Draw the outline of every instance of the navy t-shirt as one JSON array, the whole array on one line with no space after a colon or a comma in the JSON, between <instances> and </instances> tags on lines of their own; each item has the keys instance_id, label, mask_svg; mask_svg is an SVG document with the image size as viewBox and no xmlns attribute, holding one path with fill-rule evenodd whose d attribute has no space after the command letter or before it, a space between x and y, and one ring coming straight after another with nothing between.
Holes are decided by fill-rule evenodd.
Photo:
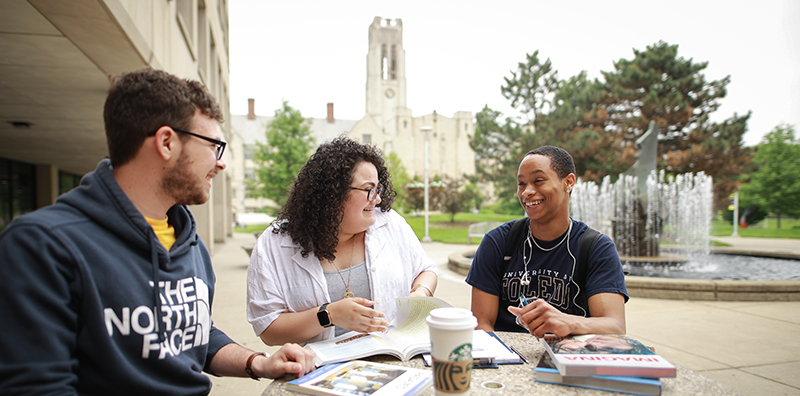
<instances>
[{"instance_id":1,"label":"navy t-shirt","mask_svg":"<svg viewBox=\"0 0 800 396\"><path fill-rule=\"evenodd\" d=\"M509 331L524 332L528 331L515 323L515 316L508 312L507 306L519 306L520 295L524 294L528 300L538 297L548 300L553 306L566 313L572 313L577 308L577 313L586 316L579 307L573 308L578 293L587 293L587 297L600 293L620 293L628 300L623 271L615 245L608 236L602 234L589 256L586 274L586 290L580 290L572 278L577 259L580 241L587 227L585 223L572 219L573 224L568 239L551 251L545 252L524 237L506 272L501 274L506 241L513 222L506 223L485 234L477 250L466 280L468 284L484 292L501 297L494 329L498 331ZM558 245L567 233L549 242L535 240L541 248L548 249ZM525 273L524 261L528 261L527 274L531 282L527 285L521 284Z\"/></svg>"}]
</instances>

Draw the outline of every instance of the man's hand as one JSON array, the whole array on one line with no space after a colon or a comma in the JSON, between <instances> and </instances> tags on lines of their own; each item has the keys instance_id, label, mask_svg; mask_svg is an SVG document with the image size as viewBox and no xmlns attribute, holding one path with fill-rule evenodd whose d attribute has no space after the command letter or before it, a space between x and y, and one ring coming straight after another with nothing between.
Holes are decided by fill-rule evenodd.
<instances>
[{"instance_id":1,"label":"man's hand","mask_svg":"<svg viewBox=\"0 0 800 396\"><path fill-rule=\"evenodd\" d=\"M548 333L561 337L566 336L572 333L574 321L577 317L563 313L542 299L537 299L522 308L509 306L508 311L518 317L519 322L525 326L531 334L538 337L542 337Z\"/></svg>"},{"instance_id":2,"label":"man's hand","mask_svg":"<svg viewBox=\"0 0 800 396\"><path fill-rule=\"evenodd\" d=\"M282 346L277 352L266 358L262 356L257 357L253 360L252 367L257 376L268 378L278 378L288 374L292 374L301 377L315 368L315 353L296 344L288 343Z\"/></svg>"}]
</instances>

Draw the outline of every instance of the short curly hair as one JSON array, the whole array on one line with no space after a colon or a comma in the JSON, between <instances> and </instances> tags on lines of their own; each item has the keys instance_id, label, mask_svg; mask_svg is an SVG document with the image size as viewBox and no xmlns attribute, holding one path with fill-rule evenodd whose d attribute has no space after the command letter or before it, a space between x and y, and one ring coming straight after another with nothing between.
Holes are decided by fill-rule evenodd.
<instances>
[{"instance_id":1,"label":"short curly hair","mask_svg":"<svg viewBox=\"0 0 800 396\"><path fill-rule=\"evenodd\" d=\"M543 146L530 151L525 155L541 155L550 158L551 162L551 167L556 173L560 179L567 177L570 173L575 174L576 170L572 156L565 150L561 148L552 146Z\"/></svg>"},{"instance_id":2,"label":"short curly hair","mask_svg":"<svg viewBox=\"0 0 800 396\"><path fill-rule=\"evenodd\" d=\"M334 260L340 227L344 214L344 204L348 198L355 168L361 162L371 162L377 169L379 186L383 187L380 203L375 206L385 212L390 210L397 194L392 185L390 172L385 165L381 151L374 146L360 143L342 135L319 146L300 171L291 188L274 224L273 233L288 233L294 242L302 247L301 253L305 258L311 252L321 259Z\"/></svg>"},{"instance_id":3,"label":"short curly hair","mask_svg":"<svg viewBox=\"0 0 800 396\"><path fill-rule=\"evenodd\" d=\"M221 123L223 122L223 113L217 101L203 84L194 80L180 78L161 70L147 68L125 73L110 78L111 83L104 106L104 119L110 161L114 167L121 166L133 159L147 137L152 132L163 126L168 126L172 128L190 129L192 120L197 110ZM183 141L188 136L180 136Z\"/></svg>"}]
</instances>

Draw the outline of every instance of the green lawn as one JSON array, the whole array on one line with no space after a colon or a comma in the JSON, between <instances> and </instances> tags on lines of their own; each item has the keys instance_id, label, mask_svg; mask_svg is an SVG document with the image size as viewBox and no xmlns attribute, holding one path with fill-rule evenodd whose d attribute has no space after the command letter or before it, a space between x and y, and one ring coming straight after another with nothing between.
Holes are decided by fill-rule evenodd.
<instances>
[{"instance_id":1,"label":"green lawn","mask_svg":"<svg viewBox=\"0 0 800 396\"><path fill-rule=\"evenodd\" d=\"M234 232L251 233L258 231L263 231L269 226L267 225L248 225L244 228L236 227Z\"/></svg>"},{"instance_id":2,"label":"green lawn","mask_svg":"<svg viewBox=\"0 0 800 396\"><path fill-rule=\"evenodd\" d=\"M432 240L439 242L465 244L467 240L467 230L469 225L473 223L493 221L498 222L506 222L521 217L521 215L482 214L460 213L455 216L454 222L450 223L450 214L437 214L429 216L429 233ZM787 238L800 239L800 220L788 218L781 218L781 229L777 229L777 221L773 218L769 218L766 229L763 221L745 229L739 228L738 232L740 236L747 237L780 238ZM711 236L728 236L732 234L733 227L731 223L723 220L713 220ZM420 240L424 235L424 216L416 216L408 214L404 216ZM251 225L244 229L236 228L236 232L244 232L251 233L255 231L262 231L267 227L263 225ZM479 244L481 239L473 239L472 244Z\"/></svg>"},{"instance_id":3,"label":"green lawn","mask_svg":"<svg viewBox=\"0 0 800 396\"><path fill-rule=\"evenodd\" d=\"M468 227L471 224L481 222L506 222L521 217L521 215L479 214L462 213L458 213L451 224L449 214L437 214L429 216L429 234L432 240L437 242L466 244ZM425 235L424 228L424 216L415 216L408 214L404 216L416 234L420 239ZM476 245L480 243L480 238L473 238L472 243Z\"/></svg>"},{"instance_id":4,"label":"green lawn","mask_svg":"<svg viewBox=\"0 0 800 396\"><path fill-rule=\"evenodd\" d=\"M776 238L783 238L800 239L800 220L796 219L786 218L781 218L781 228L777 229L777 220L774 218L768 218L766 229L764 226L764 220L747 228L738 228L738 236L747 237ZM711 236L730 236L733 231L733 226L731 222L716 219L712 221L712 227Z\"/></svg>"}]
</instances>

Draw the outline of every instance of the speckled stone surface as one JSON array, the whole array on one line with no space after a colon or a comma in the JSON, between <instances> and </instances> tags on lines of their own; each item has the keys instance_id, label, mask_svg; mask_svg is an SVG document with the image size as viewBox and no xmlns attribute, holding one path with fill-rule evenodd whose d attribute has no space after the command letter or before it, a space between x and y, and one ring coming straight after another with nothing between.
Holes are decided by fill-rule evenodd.
<instances>
[{"instance_id":1,"label":"speckled stone surface","mask_svg":"<svg viewBox=\"0 0 800 396\"><path fill-rule=\"evenodd\" d=\"M534 368L540 357L545 351L543 346L527 333L495 332L508 345L514 347L521 352L530 363L518 365L502 365L497 369L477 369L472 371L471 395L476 396L511 395L536 395L540 396L559 395L598 395L611 394L608 392L557 385L536 383ZM662 378L662 395L737 395L733 390L714 380L679 366L676 378ZM420 357L416 357L407 362L402 362L390 356L376 356L365 360L418 368L425 368ZM263 391L262 396L296 395L297 393L285 389L286 380L275 380ZM432 385L420 395L434 395L434 390Z\"/></svg>"}]
</instances>

